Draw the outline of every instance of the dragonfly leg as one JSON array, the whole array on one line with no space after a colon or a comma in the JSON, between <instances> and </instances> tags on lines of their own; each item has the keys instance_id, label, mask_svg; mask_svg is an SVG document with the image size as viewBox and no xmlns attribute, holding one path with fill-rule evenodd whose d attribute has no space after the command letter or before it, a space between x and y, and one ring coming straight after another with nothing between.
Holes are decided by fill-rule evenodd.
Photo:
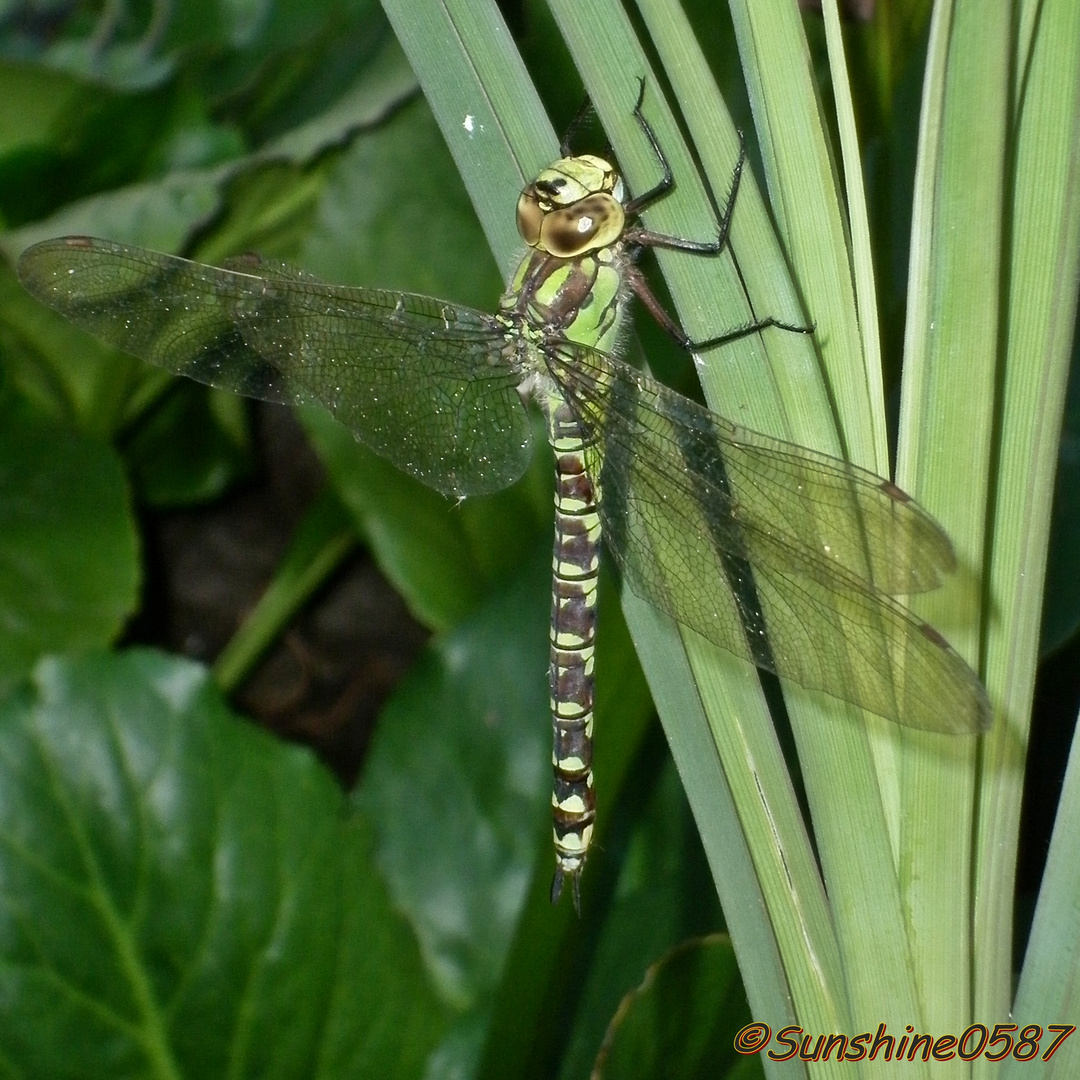
<instances>
[{"instance_id":1,"label":"dragonfly leg","mask_svg":"<svg viewBox=\"0 0 1080 1080\"><path fill-rule=\"evenodd\" d=\"M653 128L644 115L642 107L645 90L645 78L640 78L639 94L633 112L633 116L649 142L662 172L661 180L652 188L624 204L627 218L634 217L650 205L670 192L675 184L673 172Z\"/></svg>"},{"instance_id":2,"label":"dragonfly leg","mask_svg":"<svg viewBox=\"0 0 1080 1080\"><path fill-rule=\"evenodd\" d=\"M744 134L738 129L739 155L733 171L728 193L723 210L719 215L717 236L710 241L700 241L656 232L637 226L626 229L623 239L630 244L664 248L702 254L718 254L727 244L734 209L747 156ZM649 190L624 204L627 219L638 216L653 203L670 193L676 185L672 169L655 132L642 111L645 82L642 78L639 96L634 111L634 117L648 140L662 170L661 180Z\"/></svg>"},{"instance_id":3,"label":"dragonfly leg","mask_svg":"<svg viewBox=\"0 0 1080 1080\"><path fill-rule=\"evenodd\" d=\"M743 132L738 130L740 149L738 158L732 173L728 194L718 220L717 237L708 241L699 241L657 232L637 225L625 230L624 237L627 243L644 247L658 247L692 253L708 255L717 255L727 246L731 223L747 155ZM668 162L662 156L654 132L646 125L646 132L665 169L665 177L669 182L658 185L641 197L626 204L627 215L637 214L653 201L669 192L675 186Z\"/></svg>"},{"instance_id":4,"label":"dragonfly leg","mask_svg":"<svg viewBox=\"0 0 1080 1080\"><path fill-rule=\"evenodd\" d=\"M639 247L656 247L703 255L717 255L728 245L730 230L747 156L744 134L739 129L739 153L723 209L719 215L717 236L711 241L700 241L656 232L637 225L627 228L623 235L624 243ZM628 275L632 289L659 324L682 348L692 352L722 345L770 328L796 333L812 333L815 327L787 323L772 317L747 323L735 329L708 339L693 341L664 309L649 288L643 276L632 267ZM652 203L669 193L675 186L673 173L655 132L642 111L645 83L642 78L638 99L634 108L634 116L650 144L662 170L662 178L653 188L625 204L627 219L638 215Z\"/></svg>"},{"instance_id":5,"label":"dragonfly leg","mask_svg":"<svg viewBox=\"0 0 1080 1080\"><path fill-rule=\"evenodd\" d=\"M638 269L632 266L627 270L627 278L632 289L656 322L680 347L689 352L696 352L723 345L771 328L802 334L813 333L814 326L799 326L786 323L772 317L750 322L711 338L696 341L690 338L678 323L663 307Z\"/></svg>"}]
</instances>

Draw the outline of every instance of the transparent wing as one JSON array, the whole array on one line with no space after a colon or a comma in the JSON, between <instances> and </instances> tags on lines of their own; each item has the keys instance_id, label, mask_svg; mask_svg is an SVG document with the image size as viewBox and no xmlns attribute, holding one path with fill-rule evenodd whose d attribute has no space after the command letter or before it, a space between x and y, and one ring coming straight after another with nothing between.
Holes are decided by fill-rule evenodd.
<instances>
[{"instance_id":1,"label":"transparent wing","mask_svg":"<svg viewBox=\"0 0 1080 1080\"><path fill-rule=\"evenodd\" d=\"M125 245L82 237L71 237L39 243L24 253L18 265L20 280L35 296L103 341L177 374L263 400L325 406L366 445L435 489L454 496L495 492L522 475L531 456L531 427L516 387L522 376L503 358L509 354L503 333L492 316L426 297L387 291L333 286L282 265L247 256L217 268Z\"/></svg>"},{"instance_id":2,"label":"transparent wing","mask_svg":"<svg viewBox=\"0 0 1080 1080\"><path fill-rule=\"evenodd\" d=\"M716 644L779 675L915 728L972 733L989 726L989 703L978 677L938 633L891 597L933 588L956 566L950 542L935 521L890 482L843 461L736 426L604 353L567 343L547 357L551 370L589 439L592 474L600 477L602 523L611 549L632 591Z\"/></svg>"}]
</instances>

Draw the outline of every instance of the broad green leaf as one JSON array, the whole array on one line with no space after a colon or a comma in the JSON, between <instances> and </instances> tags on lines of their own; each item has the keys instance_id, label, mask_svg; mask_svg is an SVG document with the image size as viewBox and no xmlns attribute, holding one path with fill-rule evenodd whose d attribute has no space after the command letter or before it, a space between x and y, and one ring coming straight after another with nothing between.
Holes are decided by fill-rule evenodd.
<instances>
[{"instance_id":1,"label":"broad green leaf","mask_svg":"<svg viewBox=\"0 0 1080 1080\"><path fill-rule=\"evenodd\" d=\"M117 455L106 445L69 429L25 419L6 412L0 426L0 689L26 673L42 654L55 651L95 649L112 642L135 607L139 575L136 536L125 482Z\"/></svg>"},{"instance_id":2,"label":"broad green leaf","mask_svg":"<svg viewBox=\"0 0 1080 1080\"><path fill-rule=\"evenodd\" d=\"M24 153L30 148L48 146L56 139L66 120L73 101L79 96L80 86L76 80L28 65L4 61L0 66L0 85L5 91L0 97L0 162L11 153Z\"/></svg>"},{"instance_id":3,"label":"broad green leaf","mask_svg":"<svg viewBox=\"0 0 1080 1080\"><path fill-rule=\"evenodd\" d=\"M447 995L464 1005L483 997L498 977L533 871L538 840L549 846L550 732L546 686L549 555L544 547L530 559L528 571L487 601L453 631L436 639L384 708L356 795L356 802L372 820L377 838L376 857L396 905L413 922L425 957Z\"/></svg>"},{"instance_id":4,"label":"broad green leaf","mask_svg":"<svg viewBox=\"0 0 1080 1080\"><path fill-rule=\"evenodd\" d=\"M247 420L248 404L233 395L208 393L190 383L172 387L169 393L136 430L124 450L141 500L151 506L174 506L205 502L219 496L251 469L251 450Z\"/></svg>"},{"instance_id":5,"label":"broad green leaf","mask_svg":"<svg viewBox=\"0 0 1080 1080\"><path fill-rule=\"evenodd\" d=\"M403 595L417 620L434 629L448 629L466 615L499 581L515 571L522 553L549 532L533 493L539 485L525 483L500 494L457 504L404 474L358 443L350 432L320 410L304 410L305 428L328 471L339 498L349 511L383 573ZM529 477L535 480L547 456L538 454L541 465L534 464Z\"/></svg>"},{"instance_id":6,"label":"broad green leaf","mask_svg":"<svg viewBox=\"0 0 1080 1080\"><path fill-rule=\"evenodd\" d=\"M426 103L418 97L378 129L360 135L331 163L311 225L298 256L303 266L317 276L339 284L375 285L441 297L491 311L501 292L500 276L458 173Z\"/></svg>"},{"instance_id":7,"label":"broad green leaf","mask_svg":"<svg viewBox=\"0 0 1080 1080\"><path fill-rule=\"evenodd\" d=\"M201 667L144 651L122 656L43 660L28 683L0 704L0 817L3 839L0 849L0 998L0 1044L8 1071L29 1078L166 1078L228 1076L276 1080L294 1077L419 1077L427 1051L440 1038L445 1016L429 988L408 930L393 912L370 862L368 828L362 818L345 819L342 793L308 751L284 746L230 715Z\"/></svg>"}]
</instances>

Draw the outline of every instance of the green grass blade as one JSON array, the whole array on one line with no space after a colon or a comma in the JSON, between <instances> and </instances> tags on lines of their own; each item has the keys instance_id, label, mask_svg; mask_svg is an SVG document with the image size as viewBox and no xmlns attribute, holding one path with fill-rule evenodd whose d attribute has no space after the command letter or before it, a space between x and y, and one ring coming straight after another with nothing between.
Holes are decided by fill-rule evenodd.
<instances>
[{"instance_id":1,"label":"green grass blade","mask_svg":"<svg viewBox=\"0 0 1080 1080\"><path fill-rule=\"evenodd\" d=\"M686 635L685 644L668 636L677 632L634 598L626 597L623 604L714 867L714 876L740 953L745 942L762 940L753 927L737 924L753 912L752 893L760 888L777 944L754 958L743 952L747 990L756 1013L778 1024L791 1013L789 993L808 1027L833 1030L846 1027L836 950L822 888L778 745L752 668ZM696 171L669 113L648 91L658 85L619 5L554 3L553 10L634 191L656 183L656 162L625 106L639 76L647 77L646 109L679 182L676 192L647 214L648 227L676 236L709 237L717 222L697 180ZM687 259L676 254L660 258L682 322L693 337L749 321L754 316L730 261ZM789 349L809 350L801 335L765 334L706 359L707 374L713 360L745 393L746 403L760 404L763 417L773 408L773 424L782 423L782 405L772 382ZM722 813L728 797L715 782L720 760L746 834L757 881L737 879L718 857L731 846L732 819ZM679 102L689 127L710 132L721 107L711 78L687 79ZM739 150L733 126L728 120L717 141L697 145L719 163L713 187L725 195ZM768 230L767 219L743 208L754 203L749 183L741 193L735 228ZM688 30L671 47L684 60L696 45ZM745 231L734 242L751 252ZM779 259L778 291L787 283ZM789 307L791 321L800 322L798 307ZM689 666L692 680L675 675ZM744 273L758 269L747 258ZM808 370L805 361L793 370Z\"/></svg>"},{"instance_id":2,"label":"green grass blade","mask_svg":"<svg viewBox=\"0 0 1080 1080\"><path fill-rule=\"evenodd\" d=\"M514 207L521 188L552 160L558 142L506 27L493 4L459 0L445 0L419 5L408 0L384 0L383 6L419 80L459 168L499 265L507 272L522 246L515 225Z\"/></svg>"},{"instance_id":3,"label":"green grass blade","mask_svg":"<svg viewBox=\"0 0 1080 1080\"><path fill-rule=\"evenodd\" d=\"M1007 200L1010 228L1005 264L1003 353L998 369L1000 444L988 574L993 615L986 645L988 683L1001 702L1001 719L984 745L979 796L976 931L976 1012L987 1015L1009 1004L1011 989L1012 902L1029 718L1038 652L1046 554L1060 431L1076 321L1077 281L1080 276L1080 82L1080 8L1066 0L1020 4L1015 51L1017 77L1009 110L1014 126L1011 177ZM1074 870L1060 865L1075 827L1078 774L1073 762L1059 806L1057 824L1023 969L1016 1015L1046 1023L1076 1020L1077 949ZM1075 1073L1076 1048L1069 1048L1074 1066L1055 1060L1055 1076Z\"/></svg>"},{"instance_id":4,"label":"green grass blade","mask_svg":"<svg viewBox=\"0 0 1080 1080\"><path fill-rule=\"evenodd\" d=\"M798 441L829 448L823 437L839 419L851 458L885 471L880 373L867 373L875 357L863 357L863 341L876 339L876 328L859 326L846 219L802 28L793 5L734 4L733 13L773 206L788 256L817 328L814 339L821 352L821 375L836 409L817 410L810 425L796 434ZM870 718L864 730L855 711L801 692L786 692L843 962L843 979L852 1012L851 1032L873 1028L881 1019L898 1028L921 1018L898 879L889 798L895 727ZM834 79L844 79L844 71L834 64Z\"/></svg>"},{"instance_id":5,"label":"green grass blade","mask_svg":"<svg viewBox=\"0 0 1080 1080\"><path fill-rule=\"evenodd\" d=\"M936 594L913 605L972 659L981 604L975 584L980 566L989 486L1004 228L1009 31L1007 11L977 12L962 5L940 4L934 12L924 86L912 234L898 476L943 522L955 545L962 572ZM930 1025L943 1031L961 1027L984 1014L972 1014L972 947L973 889L971 880L976 753L974 745L949 745L933 735L907 737L900 760L901 872L921 993Z\"/></svg>"},{"instance_id":6,"label":"green grass blade","mask_svg":"<svg viewBox=\"0 0 1080 1080\"><path fill-rule=\"evenodd\" d=\"M882 384L882 362L876 287L867 206L852 91L848 78L840 16L836 0L828 0L822 4L831 74L831 85L836 106L848 217L847 223L850 236L853 280L864 364L870 402L883 402L885 396ZM884 446L875 444L875 461L883 470L888 459ZM874 433L880 438L885 433L879 424Z\"/></svg>"},{"instance_id":7,"label":"green grass blade","mask_svg":"<svg viewBox=\"0 0 1080 1080\"><path fill-rule=\"evenodd\" d=\"M792 432L796 441L836 452L835 424L840 421L844 448L854 462L883 472L887 467L879 373L868 379L861 345L846 222L829 141L812 77L809 50L796 5L737 2L731 8L760 145L772 212L795 280L815 327L815 340L834 411L818 410L806 420L808 430Z\"/></svg>"},{"instance_id":8,"label":"green grass blade","mask_svg":"<svg viewBox=\"0 0 1080 1080\"><path fill-rule=\"evenodd\" d=\"M938 4L929 48L912 238L899 477L945 523L964 566L957 580L918 610L974 656L981 605L978 574L986 550L992 575L985 592L1014 637L985 635L992 689L1008 708L986 747L987 781L976 794L976 752L971 742L903 732L796 689L788 697L828 893L824 892L753 670L693 639L631 596L623 604L705 841L758 1015L798 1017L808 1029L856 1030L878 1019L943 1031L1007 1004L1007 906L1024 734L1042 537L1031 532L998 548L1011 523L1042 519L1052 446L1060 376L1075 313L1065 294L1076 279L1076 181L1062 163L1076 159L1074 131L1062 134L1061 115L1075 116L1076 30L1065 0L1023 5L1014 28L1007 14ZM795 5L737 2L733 10L775 220L746 176L730 238L738 263L659 255L681 322L692 336L703 337L763 314L816 323L814 339L767 333L701 358L699 369L710 405L743 423L888 471L875 291L853 118L834 8L827 26L843 156L844 202ZM649 228L686 237L710 236L716 220L662 92L667 84L709 183L723 201L737 154L737 137L688 25L670 4L641 0L638 5L667 82L652 72L621 5L608 0L553 0L551 7L630 184L638 192L656 183L656 163L629 113L641 77L646 79L645 110L671 160L679 189L646 214ZM508 37L487 5L454 0L424 6L426 22L410 41L409 3L387 0L392 17L464 173L502 266L521 248L512 228L513 201L523 181L551 158L556 143ZM991 502L994 422L1004 418L1001 464L1024 463ZM1009 179L1010 109L1016 114L1018 172ZM1015 30L1021 40L1015 101L1008 82ZM963 867L972 865L977 834L980 908ZM982 539L990 505L999 516L992 548ZM1020 581L1015 594L992 585Z\"/></svg>"}]
</instances>

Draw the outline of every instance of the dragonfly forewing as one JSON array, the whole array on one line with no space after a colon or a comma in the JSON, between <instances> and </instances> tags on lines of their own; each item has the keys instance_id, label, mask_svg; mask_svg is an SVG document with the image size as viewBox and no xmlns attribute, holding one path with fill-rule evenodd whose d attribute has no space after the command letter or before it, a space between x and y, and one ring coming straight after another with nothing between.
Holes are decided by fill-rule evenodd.
<instances>
[{"instance_id":1,"label":"dragonfly forewing","mask_svg":"<svg viewBox=\"0 0 1080 1080\"><path fill-rule=\"evenodd\" d=\"M452 497L500 491L523 474L531 457L531 425L517 389L522 375L509 364L504 332L490 315L430 298L380 290L336 287L278 263L250 258L234 259L223 269L106 241L68 237L35 246L20 259L19 276L30 291L78 325L111 344L177 374L265 401L324 405L365 444L423 482Z\"/></svg>"}]
</instances>

